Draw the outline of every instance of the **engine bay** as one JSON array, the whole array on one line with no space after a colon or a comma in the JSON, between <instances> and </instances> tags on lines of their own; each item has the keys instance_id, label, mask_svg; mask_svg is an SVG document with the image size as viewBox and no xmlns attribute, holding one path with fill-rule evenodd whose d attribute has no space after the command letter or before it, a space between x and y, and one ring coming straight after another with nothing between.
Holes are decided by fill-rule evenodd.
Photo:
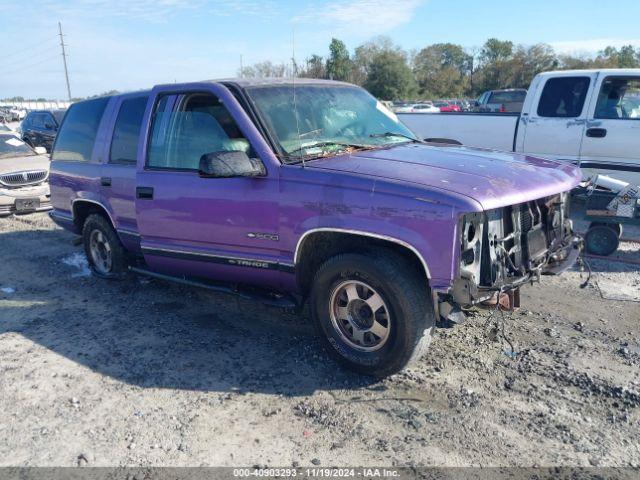
<instances>
[{"instance_id":1,"label":"engine bay","mask_svg":"<svg viewBox=\"0 0 640 480\"><path fill-rule=\"evenodd\" d=\"M571 222L568 218L569 196L566 192L556 195L484 212L465 215L461 221L459 276L453 286L452 295L455 303L462 306L469 306L491 298L497 292L503 292L516 289L522 284L536 280L549 269L565 260L571 248L575 246L576 238L573 234Z\"/></svg>"}]
</instances>

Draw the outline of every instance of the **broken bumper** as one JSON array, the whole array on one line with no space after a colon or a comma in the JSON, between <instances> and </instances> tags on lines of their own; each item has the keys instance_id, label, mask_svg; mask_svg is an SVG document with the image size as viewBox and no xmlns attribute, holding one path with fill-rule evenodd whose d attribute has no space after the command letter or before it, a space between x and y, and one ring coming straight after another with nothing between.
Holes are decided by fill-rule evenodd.
<instances>
[{"instance_id":1,"label":"broken bumper","mask_svg":"<svg viewBox=\"0 0 640 480\"><path fill-rule=\"evenodd\" d=\"M571 268L576 262L583 248L583 239L578 236L573 236L570 243L566 246L562 248L559 254L552 256L552 260L542 271L543 274L550 275L557 275ZM553 260L555 256L558 260Z\"/></svg>"}]
</instances>

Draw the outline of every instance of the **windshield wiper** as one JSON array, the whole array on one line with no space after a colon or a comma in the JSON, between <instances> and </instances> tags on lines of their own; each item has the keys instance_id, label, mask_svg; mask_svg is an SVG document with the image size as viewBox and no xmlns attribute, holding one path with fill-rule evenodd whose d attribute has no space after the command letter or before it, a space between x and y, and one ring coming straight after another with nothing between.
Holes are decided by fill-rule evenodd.
<instances>
[{"instance_id":1,"label":"windshield wiper","mask_svg":"<svg viewBox=\"0 0 640 480\"><path fill-rule=\"evenodd\" d=\"M294 154L298 152L303 152L308 149L320 148L330 146L335 146L347 148L367 148L367 145L345 143L341 142L329 141L319 141L314 143L302 146L299 147L287 153L288 156L296 156Z\"/></svg>"},{"instance_id":2,"label":"windshield wiper","mask_svg":"<svg viewBox=\"0 0 640 480\"><path fill-rule=\"evenodd\" d=\"M389 132L369 134L369 137L374 138L398 137L406 138L407 139L417 143L425 143L425 142L405 134L393 132L387 131Z\"/></svg>"}]
</instances>

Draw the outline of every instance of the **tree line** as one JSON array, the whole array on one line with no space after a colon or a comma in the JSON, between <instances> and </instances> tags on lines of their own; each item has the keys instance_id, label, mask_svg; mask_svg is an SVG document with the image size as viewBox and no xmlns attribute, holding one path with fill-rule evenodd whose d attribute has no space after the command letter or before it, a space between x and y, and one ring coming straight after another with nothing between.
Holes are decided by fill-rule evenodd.
<instances>
[{"instance_id":1,"label":"tree line","mask_svg":"<svg viewBox=\"0 0 640 480\"><path fill-rule=\"evenodd\" d=\"M550 45L541 43L530 46L517 45L510 41L489 38L480 48L468 48L452 43L437 43L418 50L408 52L397 45L388 37L377 37L357 47L351 54L343 41L332 38L327 56L315 54L309 56L301 65L292 60L289 64L266 61L241 68L239 74L244 77L290 77L295 73L299 77L341 80L363 86L378 98L385 100L403 100L474 97L487 90L502 88L527 88L535 75L544 71L570 69L599 68L640 68L640 48L636 49L631 45L616 48L610 46L592 56L579 56L556 53Z\"/></svg>"}]
</instances>

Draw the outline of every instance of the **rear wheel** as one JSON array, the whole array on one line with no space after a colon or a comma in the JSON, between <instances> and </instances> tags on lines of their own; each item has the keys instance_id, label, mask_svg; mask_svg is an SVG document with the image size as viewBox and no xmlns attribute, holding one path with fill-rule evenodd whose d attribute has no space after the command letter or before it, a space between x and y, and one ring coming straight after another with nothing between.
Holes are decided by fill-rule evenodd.
<instances>
[{"instance_id":1,"label":"rear wheel","mask_svg":"<svg viewBox=\"0 0 640 480\"><path fill-rule=\"evenodd\" d=\"M391 251L381 250L369 255L355 254L342 254L328 260L317 272L312 289L310 303L313 321L327 351L343 365L359 373L381 377L397 372L419 358L427 350L435 324L435 318L429 289L424 278L401 256Z\"/></svg>"},{"instance_id":2,"label":"rear wheel","mask_svg":"<svg viewBox=\"0 0 640 480\"><path fill-rule=\"evenodd\" d=\"M93 272L98 276L102 278L121 278L126 274L127 270L126 252L110 222L105 219L102 215L92 214L87 219L84 224L83 231L83 240L85 252L89 265Z\"/></svg>"}]
</instances>

